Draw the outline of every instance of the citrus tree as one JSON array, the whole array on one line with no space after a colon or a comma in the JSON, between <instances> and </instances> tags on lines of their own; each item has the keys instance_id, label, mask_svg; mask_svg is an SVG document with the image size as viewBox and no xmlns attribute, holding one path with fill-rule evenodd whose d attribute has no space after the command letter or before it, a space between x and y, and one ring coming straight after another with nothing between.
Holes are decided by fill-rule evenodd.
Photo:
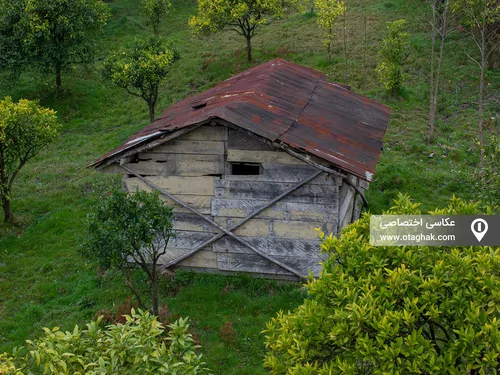
<instances>
[{"instance_id":1,"label":"citrus tree","mask_svg":"<svg viewBox=\"0 0 500 375\"><path fill-rule=\"evenodd\" d=\"M247 55L248 61L252 61L252 46L251 41L256 31L260 26L268 23L275 19L281 17L287 9L288 10L298 2L298 0L287 1L279 0L198 0L198 13L189 20L189 25L195 32L202 33L214 33L223 30L232 30L245 38L247 43Z\"/></svg>"},{"instance_id":2,"label":"citrus tree","mask_svg":"<svg viewBox=\"0 0 500 375\"><path fill-rule=\"evenodd\" d=\"M156 38L151 38L145 41L140 41L136 43L129 49L111 54L104 62L102 70L103 78L124 89L131 95L142 98L147 104L149 109L149 118L152 123L155 118L155 110L159 95L159 90L160 86L170 71L172 65L179 57L175 51L167 46L160 40Z\"/></svg>"},{"instance_id":3,"label":"citrus tree","mask_svg":"<svg viewBox=\"0 0 500 375\"><path fill-rule=\"evenodd\" d=\"M152 374L197 375L208 374L200 355L195 352L197 348L191 334L187 331L189 327L188 320L182 318L168 326L168 333L156 317L147 312L132 310L130 315L125 316L125 323L102 327L102 316L86 325L84 330L77 326L71 331L62 332L57 326L52 329L44 328L44 333L42 337L33 341L27 339L27 347L18 351L14 355L0 354L0 374L10 375L39 374L59 374L63 375L78 374L94 375L101 374Z\"/></svg>"},{"instance_id":4,"label":"citrus tree","mask_svg":"<svg viewBox=\"0 0 500 375\"><path fill-rule=\"evenodd\" d=\"M117 269L123 273L127 287L134 293L137 298L139 305L144 306L139 291L132 274L132 262L136 265L146 274L150 284L152 310L155 315L159 314L158 291L157 285L160 276L157 269L159 260L166 252L169 239L175 235L172 224L173 211L171 207L164 205L156 193L151 193L139 190L134 194L130 195L120 189L116 189L108 196L102 197L94 203L93 211L87 216L88 232L80 250L82 254L102 267Z\"/></svg>"},{"instance_id":5,"label":"citrus tree","mask_svg":"<svg viewBox=\"0 0 500 375\"><path fill-rule=\"evenodd\" d=\"M320 279L308 281L308 297L300 307L289 313L280 313L268 323L265 331L267 350L265 365L274 374L497 374L499 364L500 348L500 248L484 247L372 246L369 241L370 214L364 214L361 219L343 230L340 239L322 234L322 250L328 255ZM430 212L437 215L477 214L477 206L453 197L448 207ZM386 214L421 214L417 204L412 202L407 196L400 195L395 204Z\"/></svg>"},{"instance_id":6,"label":"citrus tree","mask_svg":"<svg viewBox=\"0 0 500 375\"><path fill-rule=\"evenodd\" d=\"M345 1L341 0L313 0L317 11L318 16L317 21L323 31L323 41L328 53L328 59L331 63L333 40L335 35L334 28L336 22L338 18L345 13L346 9Z\"/></svg>"},{"instance_id":7,"label":"citrus tree","mask_svg":"<svg viewBox=\"0 0 500 375\"><path fill-rule=\"evenodd\" d=\"M406 27L406 20L399 20L387 23L387 36L381 41L379 49L377 70L380 82L390 93L395 94L402 86L404 82L404 72L403 70L404 64L409 55L409 42L410 34L404 31Z\"/></svg>"},{"instance_id":8,"label":"citrus tree","mask_svg":"<svg viewBox=\"0 0 500 375\"><path fill-rule=\"evenodd\" d=\"M109 15L109 8L102 0L0 0L0 8L5 11L0 23L0 31L8 31L0 39L0 49L15 57L22 51L24 58L16 58L17 62L31 65L38 69L54 74L57 88L62 89L62 72L74 64L89 62L93 61L96 43L96 32L101 31Z\"/></svg>"},{"instance_id":9,"label":"citrus tree","mask_svg":"<svg viewBox=\"0 0 500 375\"><path fill-rule=\"evenodd\" d=\"M55 111L40 106L37 101L22 99L16 103L9 97L5 97L0 103L0 203L3 208L5 221L11 221L12 215L11 202L14 182L19 173L28 161L34 157L46 146L57 139L59 126Z\"/></svg>"},{"instance_id":10,"label":"citrus tree","mask_svg":"<svg viewBox=\"0 0 500 375\"><path fill-rule=\"evenodd\" d=\"M151 26L155 35L158 35L158 30L161 23L168 13L172 8L171 2L168 0L143 0L142 5L142 9L143 15L147 25Z\"/></svg>"}]
</instances>

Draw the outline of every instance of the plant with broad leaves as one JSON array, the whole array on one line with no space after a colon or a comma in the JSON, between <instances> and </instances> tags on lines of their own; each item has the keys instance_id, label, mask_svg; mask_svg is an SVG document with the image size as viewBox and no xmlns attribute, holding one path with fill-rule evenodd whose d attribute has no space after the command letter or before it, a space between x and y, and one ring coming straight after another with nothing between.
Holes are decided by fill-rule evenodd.
<instances>
[{"instance_id":1,"label":"plant with broad leaves","mask_svg":"<svg viewBox=\"0 0 500 375\"><path fill-rule=\"evenodd\" d=\"M198 13L189 20L189 25L196 33L214 33L223 30L231 30L246 38L247 44L247 55L248 61L252 61L252 48L251 41L256 31L260 26L268 23L277 18L281 17L285 12L294 8L299 2L299 0L284 1L282 0L198 0Z\"/></svg>"},{"instance_id":2,"label":"plant with broad leaves","mask_svg":"<svg viewBox=\"0 0 500 375\"><path fill-rule=\"evenodd\" d=\"M346 9L345 1L341 0L314 0L314 3L317 10L318 16L317 21L323 31L323 38L324 44L327 49L329 62L331 62L333 41L335 35L334 28L336 22L338 18L345 13Z\"/></svg>"},{"instance_id":3,"label":"plant with broad leaves","mask_svg":"<svg viewBox=\"0 0 500 375\"><path fill-rule=\"evenodd\" d=\"M379 49L377 70L380 81L386 90L394 94L401 88L404 82L404 72L403 70L404 64L409 55L409 42L410 34L404 31L406 24L406 20L399 20L387 23L388 34L381 43Z\"/></svg>"},{"instance_id":4,"label":"plant with broad leaves","mask_svg":"<svg viewBox=\"0 0 500 375\"><path fill-rule=\"evenodd\" d=\"M80 249L80 253L104 268L114 268L119 270L123 273L127 287L134 293L140 306L144 306L143 302L132 274L133 264L139 267L149 278L152 308L153 314L158 315L159 311L157 286L160 275L158 271L158 265L161 257L165 254L170 238L175 236L172 223L173 213L172 208L166 205L159 199L158 194L139 190L134 194L128 194L120 189L116 189L108 197L103 197L95 202L94 207L87 219L88 229L87 235Z\"/></svg>"},{"instance_id":5,"label":"plant with broad leaves","mask_svg":"<svg viewBox=\"0 0 500 375\"><path fill-rule=\"evenodd\" d=\"M57 90L62 88L62 72L74 64L91 62L95 54L96 41L95 34L102 30L109 16L109 6L100 0L0 0L0 9L6 10L0 18L0 30L3 34L0 38L0 49L11 55L16 57L15 62L24 65L32 65L36 68L55 74ZM13 67L12 61L6 61L8 67Z\"/></svg>"},{"instance_id":6,"label":"plant with broad leaves","mask_svg":"<svg viewBox=\"0 0 500 375\"><path fill-rule=\"evenodd\" d=\"M344 229L339 239L320 233L323 242L320 248L328 255L320 279L311 279L307 285L309 296L299 308L286 314L282 312L268 323L265 331L267 351L264 365L274 374L485 374L497 374L500 352L500 248L485 247L371 246L370 241L370 215L365 213L361 219ZM448 207L429 212L436 215L471 215L477 213L477 204L467 203L453 196ZM386 214L420 215L419 204L411 202L408 196L400 195L395 204Z\"/></svg>"},{"instance_id":7,"label":"plant with broad leaves","mask_svg":"<svg viewBox=\"0 0 500 375\"><path fill-rule=\"evenodd\" d=\"M37 101L22 99L16 103L9 97L5 97L0 103L0 203L3 207L5 222L10 221L12 217L11 205L13 184L20 171L28 161L38 154L43 148L57 139L60 125L58 124L55 111L40 106Z\"/></svg>"},{"instance_id":8,"label":"plant with broad leaves","mask_svg":"<svg viewBox=\"0 0 500 375\"><path fill-rule=\"evenodd\" d=\"M172 65L179 57L176 51L170 48L157 38L152 38L145 41L141 41L136 43L129 49L112 54L105 60L102 70L103 78L124 89L130 94L141 98L147 103L149 110L149 118L152 123L155 118L155 109L158 99L160 85L169 73Z\"/></svg>"},{"instance_id":9,"label":"plant with broad leaves","mask_svg":"<svg viewBox=\"0 0 500 375\"><path fill-rule=\"evenodd\" d=\"M146 24L152 27L155 35L158 35L158 30L160 25L162 21L166 16L172 8L172 3L168 0L142 0L142 10L143 14Z\"/></svg>"},{"instance_id":10,"label":"plant with broad leaves","mask_svg":"<svg viewBox=\"0 0 500 375\"><path fill-rule=\"evenodd\" d=\"M102 317L88 324L84 330L77 326L71 331L61 332L58 327L52 329L44 328L44 335L35 341L27 340L27 353L23 355L19 352L10 357L5 353L0 356L5 363L0 363L0 374L11 375L36 374L59 374L63 375L78 374L94 375L111 374L132 374L136 375L151 374L194 375L209 374L200 356L194 352L199 346L195 345L192 335L188 333L188 320L182 318L168 326L170 330L166 338L163 338L165 331L161 323L157 321L156 317L140 310L136 311L132 309L130 316L126 315L126 323L102 327L101 323Z\"/></svg>"}]
</instances>

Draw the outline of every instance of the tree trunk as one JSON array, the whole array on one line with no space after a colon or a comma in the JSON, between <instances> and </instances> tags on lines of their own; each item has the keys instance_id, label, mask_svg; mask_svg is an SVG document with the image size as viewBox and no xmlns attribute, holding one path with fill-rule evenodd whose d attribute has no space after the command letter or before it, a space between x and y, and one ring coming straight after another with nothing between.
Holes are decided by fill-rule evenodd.
<instances>
[{"instance_id":1,"label":"tree trunk","mask_svg":"<svg viewBox=\"0 0 500 375\"><path fill-rule=\"evenodd\" d=\"M486 63L485 48L486 48L485 41L485 31L486 25L482 25L481 36L481 65L479 93L478 104L479 125L478 123L479 131L480 157L480 164L481 174L484 175L484 153L483 130L483 104L484 82L484 76L486 67Z\"/></svg>"},{"instance_id":2,"label":"tree trunk","mask_svg":"<svg viewBox=\"0 0 500 375\"><path fill-rule=\"evenodd\" d=\"M252 54L251 37L252 36L248 36L246 37L247 43L247 54L248 62L252 62L253 59Z\"/></svg>"},{"instance_id":3,"label":"tree trunk","mask_svg":"<svg viewBox=\"0 0 500 375\"><path fill-rule=\"evenodd\" d=\"M157 283L156 263L153 263L152 275L151 282L151 290L152 310L154 315L157 316L159 315L159 309Z\"/></svg>"},{"instance_id":4,"label":"tree trunk","mask_svg":"<svg viewBox=\"0 0 500 375\"><path fill-rule=\"evenodd\" d=\"M349 83L349 71L347 57L347 32L346 13L347 12L345 9L343 16L343 21L344 25L343 29L344 49L345 71L345 84L348 85Z\"/></svg>"},{"instance_id":5,"label":"tree trunk","mask_svg":"<svg viewBox=\"0 0 500 375\"><path fill-rule=\"evenodd\" d=\"M432 8L432 15L431 28L432 26L431 35L431 46L430 69L430 79L429 86L430 84L429 99L429 131L428 142L432 144L434 137L435 111L434 102L434 93L435 89L434 84L434 73L435 47L436 25L436 4L437 0L432 0L431 6Z\"/></svg>"},{"instance_id":6,"label":"tree trunk","mask_svg":"<svg viewBox=\"0 0 500 375\"><path fill-rule=\"evenodd\" d=\"M155 119L155 107L156 103L148 103L149 110L149 114L150 122L152 123Z\"/></svg>"},{"instance_id":7,"label":"tree trunk","mask_svg":"<svg viewBox=\"0 0 500 375\"><path fill-rule=\"evenodd\" d=\"M368 48L367 31L367 19L366 8L366 4L365 2L363 11L364 13L364 70L363 87L363 91L366 95L367 83L367 52Z\"/></svg>"},{"instance_id":8,"label":"tree trunk","mask_svg":"<svg viewBox=\"0 0 500 375\"><path fill-rule=\"evenodd\" d=\"M3 198L2 207L3 205L4 214L4 218L5 222L9 222L10 221L12 217L11 206L11 202L9 198Z\"/></svg>"},{"instance_id":9,"label":"tree trunk","mask_svg":"<svg viewBox=\"0 0 500 375\"><path fill-rule=\"evenodd\" d=\"M441 25L440 40L439 53L435 77L434 86L433 103L432 107L433 113L433 121L432 125L433 129L433 134L435 127L435 118L436 114L437 102L439 95L440 74L444 52L444 44L446 36L448 4L450 0L446 0L445 5L441 19Z\"/></svg>"},{"instance_id":10,"label":"tree trunk","mask_svg":"<svg viewBox=\"0 0 500 375\"><path fill-rule=\"evenodd\" d=\"M61 69L58 65L56 68L56 87L57 91L61 91L62 87L61 73Z\"/></svg>"}]
</instances>

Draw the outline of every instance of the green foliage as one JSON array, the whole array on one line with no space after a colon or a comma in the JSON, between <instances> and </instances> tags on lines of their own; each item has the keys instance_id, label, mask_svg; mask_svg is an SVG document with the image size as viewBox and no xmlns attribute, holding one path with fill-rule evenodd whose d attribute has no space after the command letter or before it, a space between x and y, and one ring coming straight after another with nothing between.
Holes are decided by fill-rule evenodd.
<instances>
[{"instance_id":1,"label":"green foliage","mask_svg":"<svg viewBox=\"0 0 500 375\"><path fill-rule=\"evenodd\" d=\"M285 10L291 9L298 1L294 0L287 2L280 0L198 0L198 14L190 18L189 25L196 33L214 33L225 29L232 30L245 37L247 41L248 62L252 60L251 40L254 35L257 28L262 25L270 22L274 19L282 16Z\"/></svg>"},{"instance_id":2,"label":"green foliage","mask_svg":"<svg viewBox=\"0 0 500 375\"><path fill-rule=\"evenodd\" d=\"M0 358L7 361L4 365L0 364L0 374L12 375L33 374L84 374L88 375L107 374L150 374L197 375L208 374L200 355L195 354L196 346L192 337L187 331L189 327L186 319L180 319L167 327L171 328L165 341L163 340L164 328L153 316L140 310L137 312L132 309L130 316L126 315L126 323L101 327L102 316L88 324L86 329L81 329L76 325L72 331L61 332L58 327L52 329L44 328L44 336L34 341L27 340L28 352L24 357L10 358L4 353Z\"/></svg>"},{"instance_id":3,"label":"green foliage","mask_svg":"<svg viewBox=\"0 0 500 375\"><path fill-rule=\"evenodd\" d=\"M11 217L10 206L13 183L20 171L27 162L36 155L47 145L57 139L59 126L57 120L55 111L39 106L38 101L30 101L23 98L15 104L9 96L0 101L0 196L1 204L4 209L5 217L5 221L9 221Z\"/></svg>"},{"instance_id":4,"label":"green foliage","mask_svg":"<svg viewBox=\"0 0 500 375\"><path fill-rule=\"evenodd\" d=\"M307 286L310 297L299 308L288 314L281 313L266 325L266 337L268 352L265 358L265 365L274 374L455 374L473 373L490 374L496 373L500 351L500 248L486 247L470 247L454 248L421 246L403 247L374 247L369 244L370 215L365 213L361 219L344 229L340 239L320 233L323 239L322 250L329 255L320 278L309 282ZM436 215L477 214L477 206L454 197L446 208L429 212ZM387 214L421 214L418 204L412 203L408 197L401 194Z\"/></svg>"},{"instance_id":5,"label":"green foliage","mask_svg":"<svg viewBox=\"0 0 500 375\"><path fill-rule=\"evenodd\" d=\"M151 26L155 35L159 34L158 33L158 29L161 23L161 22L172 8L171 2L168 0L143 0L142 4L142 8L145 20L147 25Z\"/></svg>"},{"instance_id":6,"label":"green foliage","mask_svg":"<svg viewBox=\"0 0 500 375\"><path fill-rule=\"evenodd\" d=\"M172 49L166 46L161 40L155 38L151 38L146 41L136 42L130 49L112 54L104 61L102 72L104 79L109 80L117 86L124 89L130 94L141 98L148 104L150 117L150 121L153 122L155 109L158 98L158 93L160 85L170 71L172 65L179 57L177 53Z\"/></svg>"},{"instance_id":7,"label":"green foliage","mask_svg":"<svg viewBox=\"0 0 500 375\"><path fill-rule=\"evenodd\" d=\"M314 0L314 5L316 8L318 15L317 21L320 26L323 30L323 39L325 47L327 48L329 60L331 63L331 52L333 44L333 39L335 35L334 28L336 21L339 17L345 13L346 9L345 1L341 0Z\"/></svg>"},{"instance_id":8,"label":"green foliage","mask_svg":"<svg viewBox=\"0 0 500 375\"><path fill-rule=\"evenodd\" d=\"M61 72L76 63L89 62L93 60L95 49L95 38L93 32L102 30L109 15L108 7L102 0L16 0L12 2L8 0L0 0L0 8L7 9L7 13L2 19L2 29L10 30L7 37L0 39L0 49L6 48L10 51L19 46L22 40L22 51L24 58L16 58L16 61L30 63L35 67L55 74L57 87L61 89Z\"/></svg>"},{"instance_id":9,"label":"green foliage","mask_svg":"<svg viewBox=\"0 0 500 375\"><path fill-rule=\"evenodd\" d=\"M377 70L380 81L386 90L394 94L402 87L405 79L403 69L404 64L409 54L409 41L410 33L403 31L407 28L405 20L399 20L387 23L388 34L381 43L379 49Z\"/></svg>"},{"instance_id":10,"label":"green foliage","mask_svg":"<svg viewBox=\"0 0 500 375\"><path fill-rule=\"evenodd\" d=\"M137 297L140 304L143 304L137 288L133 283L129 262L134 261L147 275L151 284L151 294L153 313L158 316L158 302L157 283L159 276L156 268L160 257L165 254L169 239L175 235L172 224L173 209L165 205L159 198L157 193L150 193L138 190L135 194L130 195L119 189L115 189L112 194L96 201L93 210L88 216L88 233L80 250L81 253L102 267L109 268L115 268L123 272L127 285Z\"/></svg>"}]
</instances>

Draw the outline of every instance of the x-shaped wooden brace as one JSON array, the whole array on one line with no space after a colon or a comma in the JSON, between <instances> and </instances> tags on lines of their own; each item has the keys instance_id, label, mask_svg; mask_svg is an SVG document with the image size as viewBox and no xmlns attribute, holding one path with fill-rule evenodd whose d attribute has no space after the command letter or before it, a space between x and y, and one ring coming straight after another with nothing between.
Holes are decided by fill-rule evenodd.
<instances>
[{"instance_id":1,"label":"x-shaped wooden brace","mask_svg":"<svg viewBox=\"0 0 500 375\"><path fill-rule=\"evenodd\" d=\"M149 180L124 165L121 165L122 168L139 179L152 188L158 191L198 216L218 229L222 232L182 255L164 264L162 268L166 269L189 257L199 251L203 248L215 242L224 236L227 235L239 242L261 256L287 270L299 277L303 279L307 276L256 248L251 244L232 232L260 213L285 197L291 193L312 180L322 173L321 169L290 188L270 201L254 211L237 223L227 229L221 226L184 202L171 194L165 189L161 188Z\"/></svg>"}]
</instances>

